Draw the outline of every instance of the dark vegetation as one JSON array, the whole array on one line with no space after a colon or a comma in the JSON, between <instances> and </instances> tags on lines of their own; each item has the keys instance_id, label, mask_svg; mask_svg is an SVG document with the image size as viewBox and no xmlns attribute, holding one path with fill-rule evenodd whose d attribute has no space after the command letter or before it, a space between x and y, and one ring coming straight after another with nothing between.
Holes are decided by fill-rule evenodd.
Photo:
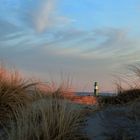
<instances>
[{"instance_id":1,"label":"dark vegetation","mask_svg":"<svg viewBox=\"0 0 140 140\"><path fill-rule=\"evenodd\" d=\"M126 90L119 92L117 96L109 96L99 97L97 98L99 106L112 105L123 105L138 99L139 97L140 99L140 89L128 89L130 90Z\"/></svg>"}]
</instances>

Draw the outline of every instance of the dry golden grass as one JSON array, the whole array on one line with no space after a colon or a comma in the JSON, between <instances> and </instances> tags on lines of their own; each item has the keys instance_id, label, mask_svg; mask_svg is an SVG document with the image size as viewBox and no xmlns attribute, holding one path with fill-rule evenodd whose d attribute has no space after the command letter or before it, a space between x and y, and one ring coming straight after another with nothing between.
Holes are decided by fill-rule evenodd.
<instances>
[{"instance_id":1,"label":"dry golden grass","mask_svg":"<svg viewBox=\"0 0 140 140\"><path fill-rule=\"evenodd\" d=\"M7 71L5 67L1 66L0 67L0 121L2 122L6 120L7 122L7 119L13 117L12 114L15 114L18 107L24 106L31 101L31 99L29 95L28 97L27 91L29 91L32 86L35 86L35 83L30 82L25 80L20 76L18 72L14 71Z\"/></svg>"},{"instance_id":2,"label":"dry golden grass","mask_svg":"<svg viewBox=\"0 0 140 140\"><path fill-rule=\"evenodd\" d=\"M9 129L7 129L7 140L67 140L79 140L84 139L84 135L82 135L81 130L84 121L84 117L80 112L80 110L76 110L76 108L66 101L61 99L59 100L55 98L50 97L45 99L43 98L36 101L31 105L27 108L22 110L16 120L17 121L12 121L10 124Z\"/></svg>"},{"instance_id":3,"label":"dry golden grass","mask_svg":"<svg viewBox=\"0 0 140 140\"><path fill-rule=\"evenodd\" d=\"M25 80L15 71L7 71L2 65L0 68L0 139L3 140L67 140L79 140L86 139L84 135L81 131L81 129L85 122L82 112L69 102L63 97L63 91L60 87L54 91L43 92L39 90L35 83Z\"/></svg>"}]
</instances>

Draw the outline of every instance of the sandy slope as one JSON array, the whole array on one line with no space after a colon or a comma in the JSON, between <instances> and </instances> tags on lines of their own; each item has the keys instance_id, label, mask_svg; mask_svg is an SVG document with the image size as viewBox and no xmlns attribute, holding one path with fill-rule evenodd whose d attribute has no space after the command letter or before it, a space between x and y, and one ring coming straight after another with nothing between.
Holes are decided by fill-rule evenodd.
<instances>
[{"instance_id":1,"label":"sandy slope","mask_svg":"<svg viewBox=\"0 0 140 140\"><path fill-rule=\"evenodd\" d=\"M137 114L137 118L135 118L136 114L140 112L135 112L133 108L130 108L130 106L120 107L112 106L114 107L107 107L107 108L102 110L97 113L89 115L87 118L87 125L85 128L85 130L90 140L109 140L110 136L114 139L112 140L119 140L124 139L120 136L123 136L129 140L129 138L135 138L132 140L140 140L140 114Z\"/></svg>"}]
</instances>

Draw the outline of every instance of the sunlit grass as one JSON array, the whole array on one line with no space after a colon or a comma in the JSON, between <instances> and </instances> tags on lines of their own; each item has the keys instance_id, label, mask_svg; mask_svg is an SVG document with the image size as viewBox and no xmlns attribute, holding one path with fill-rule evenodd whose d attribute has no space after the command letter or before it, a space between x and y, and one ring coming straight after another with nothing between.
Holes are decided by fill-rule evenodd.
<instances>
[{"instance_id":1,"label":"sunlit grass","mask_svg":"<svg viewBox=\"0 0 140 140\"><path fill-rule=\"evenodd\" d=\"M14 71L8 71L5 67L1 66L0 67L0 121L3 122L9 118L9 119L14 116L11 114L15 114L16 113L18 108L24 106L28 104L31 100L30 96L28 96L27 91L29 91L31 87L35 86L36 83L31 82L23 79L18 72Z\"/></svg>"},{"instance_id":2,"label":"sunlit grass","mask_svg":"<svg viewBox=\"0 0 140 140\"><path fill-rule=\"evenodd\" d=\"M38 83L26 80L20 76L20 74L15 71L7 71L6 67L1 66L0 69L0 139L3 140L67 140L79 140L86 139L81 129L85 122L83 113L82 113L81 109L77 109L71 102L67 101L63 95L63 87L53 90L43 91L38 88L40 83Z\"/></svg>"}]
</instances>

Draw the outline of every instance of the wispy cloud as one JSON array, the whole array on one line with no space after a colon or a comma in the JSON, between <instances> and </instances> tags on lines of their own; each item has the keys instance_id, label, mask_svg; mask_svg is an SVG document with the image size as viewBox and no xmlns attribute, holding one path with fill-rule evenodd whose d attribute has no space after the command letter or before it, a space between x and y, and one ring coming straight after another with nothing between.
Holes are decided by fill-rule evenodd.
<instances>
[{"instance_id":1,"label":"wispy cloud","mask_svg":"<svg viewBox=\"0 0 140 140\"><path fill-rule=\"evenodd\" d=\"M19 27L15 25L12 23L10 23L10 22L3 19L0 19L0 40L6 36L16 32L20 31Z\"/></svg>"},{"instance_id":2,"label":"wispy cloud","mask_svg":"<svg viewBox=\"0 0 140 140\"><path fill-rule=\"evenodd\" d=\"M138 50L138 47L140 43L138 39L133 37L129 35L129 30L118 28L106 28L102 29L94 30L89 36L89 40L91 37L92 41L92 44L86 49L83 52L84 55L93 58L95 58L95 56L98 56L98 58L111 57L117 57L121 55L121 54L125 55L130 54L134 51ZM88 38L86 38L85 43L88 43L89 42ZM87 42L86 41L87 39ZM126 51L123 51L124 50Z\"/></svg>"},{"instance_id":3,"label":"wispy cloud","mask_svg":"<svg viewBox=\"0 0 140 140\"><path fill-rule=\"evenodd\" d=\"M140 41L136 38L130 36L128 31L124 29L108 28L99 30L89 31L84 31L75 29L51 32L49 36L48 33L38 36L28 36L23 39L29 39L28 41L20 40L9 52L9 48L2 48L0 52L1 59L6 57L9 61L16 63L18 67L22 68L22 70L38 74L43 78L49 76L49 70L54 74L59 75L61 71L67 72L77 78L77 80L82 81L84 78L86 83L90 80L97 79L101 82L108 82L102 79L109 79L109 74L111 74L115 71L122 69L122 66L138 62L140 60L139 55L140 51L139 49ZM89 43L88 39L94 39ZM86 40L83 44L83 40ZM28 48L27 50L23 48Z\"/></svg>"},{"instance_id":4,"label":"wispy cloud","mask_svg":"<svg viewBox=\"0 0 140 140\"><path fill-rule=\"evenodd\" d=\"M33 13L33 21L35 25L37 31L41 32L43 31L48 27L52 26L53 23L54 25L54 21L53 17L55 13L54 14L55 10L55 0L42 0L36 10L38 10Z\"/></svg>"},{"instance_id":5,"label":"wispy cloud","mask_svg":"<svg viewBox=\"0 0 140 140\"><path fill-rule=\"evenodd\" d=\"M27 7L30 9L27 10L30 10L25 12L26 14L26 19L31 26L34 27L37 32L41 33L47 30L47 29L49 30L51 28L57 28L61 27L60 28L65 26L66 25L71 23L74 22L74 19L71 19L62 15L57 14L57 8L56 3L59 1L57 0L42 0L37 2L39 3L32 9L29 8L31 7ZM33 3L32 4L33 6Z\"/></svg>"}]
</instances>

